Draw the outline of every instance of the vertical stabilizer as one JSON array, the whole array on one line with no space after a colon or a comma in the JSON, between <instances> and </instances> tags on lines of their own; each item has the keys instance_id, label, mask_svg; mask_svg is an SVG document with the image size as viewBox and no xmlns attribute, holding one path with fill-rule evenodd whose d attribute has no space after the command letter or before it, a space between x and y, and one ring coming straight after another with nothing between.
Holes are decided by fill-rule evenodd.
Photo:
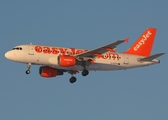
<instances>
[{"instance_id":1,"label":"vertical stabilizer","mask_svg":"<svg viewBox=\"0 0 168 120\"><path fill-rule=\"evenodd\" d=\"M150 56L154 40L156 32L157 29L155 28L148 28L137 40L125 53L127 54L131 54L143 56Z\"/></svg>"}]
</instances>

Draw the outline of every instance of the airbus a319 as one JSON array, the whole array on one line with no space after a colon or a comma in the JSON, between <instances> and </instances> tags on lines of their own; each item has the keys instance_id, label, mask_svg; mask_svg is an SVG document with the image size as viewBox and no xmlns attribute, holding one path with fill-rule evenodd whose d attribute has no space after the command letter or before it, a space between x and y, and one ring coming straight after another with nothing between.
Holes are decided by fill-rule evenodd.
<instances>
[{"instance_id":1,"label":"airbus a319","mask_svg":"<svg viewBox=\"0 0 168 120\"><path fill-rule=\"evenodd\" d=\"M120 44L128 41L128 38L122 40L118 40L109 44L90 50L73 48L69 48L53 46L36 45L32 44L19 45L15 47L11 50L5 53L5 57L10 60L13 61L26 64L28 69L26 70L26 74L29 74L31 65L40 65L39 72L40 76L47 78L50 78L62 75L66 72L70 74L71 74L71 78L69 79L70 83L74 83L77 79L74 75L80 71L83 71L81 72L83 76L87 76L89 73L89 71L101 71L118 70L122 70L150 65L160 63L160 62L157 58L164 54L165 53L160 53L152 55L151 56L151 52L154 40L156 33L156 28L148 28L135 42L127 51L119 53L115 52L115 48Z\"/></svg>"}]
</instances>

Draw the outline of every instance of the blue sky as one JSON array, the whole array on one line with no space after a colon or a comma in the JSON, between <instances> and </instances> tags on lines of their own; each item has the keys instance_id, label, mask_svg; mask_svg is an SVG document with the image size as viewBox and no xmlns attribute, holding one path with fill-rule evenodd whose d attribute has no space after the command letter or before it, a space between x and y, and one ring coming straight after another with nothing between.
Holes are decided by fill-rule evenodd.
<instances>
[{"instance_id":1,"label":"blue sky","mask_svg":"<svg viewBox=\"0 0 168 120\"><path fill-rule=\"evenodd\" d=\"M53 120L58 119L65 120L69 119L92 120L142 120L168 120L168 85L167 72L168 68L167 61L167 54L159 58L162 63L152 66L120 71L98 72L92 72L86 77L82 77L81 73L76 75L78 81L74 84L69 84L70 74L50 79L41 78L38 73L39 66L32 66L30 75L25 75L26 65L12 62L8 60L4 57L4 53L17 45L30 43L46 45L50 45L91 49L107 44L114 41L128 37L130 38L129 43L124 43L117 48L117 51L122 52L128 49L133 43L144 31L147 27L155 27L158 29L154 44L152 54L163 52L168 52L167 45L167 39L168 17L167 13L168 9L166 0L143 0L139 1L131 0L124 1L112 0L84 0L86 1L78 0L31 0L27 1L23 0L1 0L0 5L0 37L1 45L0 50L1 60L0 64L1 68L0 85L0 120L44 120L48 119Z\"/></svg>"}]
</instances>

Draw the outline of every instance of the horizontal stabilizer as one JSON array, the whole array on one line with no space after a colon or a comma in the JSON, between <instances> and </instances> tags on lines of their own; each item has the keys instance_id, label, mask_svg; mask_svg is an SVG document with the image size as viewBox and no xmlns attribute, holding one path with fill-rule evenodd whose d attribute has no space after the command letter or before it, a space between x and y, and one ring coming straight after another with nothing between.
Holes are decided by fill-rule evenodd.
<instances>
[{"instance_id":1,"label":"horizontal stabilizer","mask_svg":"<svg viewBox=\"0 0 168 120\"><path fill-rule=\"evenodd\" d=\"M152 61L152 60L157 58L163 55L164 54L166 53L159 53L148 57L142 58L138 61Z\"/></svg>"}]
</instances>

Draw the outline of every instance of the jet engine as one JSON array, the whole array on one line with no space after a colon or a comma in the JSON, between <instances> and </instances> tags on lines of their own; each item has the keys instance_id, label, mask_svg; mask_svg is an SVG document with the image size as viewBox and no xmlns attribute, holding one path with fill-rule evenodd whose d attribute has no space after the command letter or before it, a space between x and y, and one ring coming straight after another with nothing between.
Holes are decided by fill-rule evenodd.
<instances>
[{"instance_id":1,"label":"jet engine","mask_svg":"<svg viewBox=\"0 0 168 120\"><path fill-rule=\"evenodd\" d=\"M56 77L58 75L63 75L63 72L60 71L55 68L50 67L46 66L41 66L39 69L39 73L41 77L49 78L54 77Z\"/></svg>"},{"instance_id":2,"label":"jet engine","mask_svg":"<svg viewBox=\"0 0 168 120\"><path fill-rule=\"evenodd\" d=\"M74 66L76 63L76 58L72 56L67 56L63 55L65 56L59 56L58 59L58 65L63 67L67 67Z\"/></svg>"}]
</instances>

